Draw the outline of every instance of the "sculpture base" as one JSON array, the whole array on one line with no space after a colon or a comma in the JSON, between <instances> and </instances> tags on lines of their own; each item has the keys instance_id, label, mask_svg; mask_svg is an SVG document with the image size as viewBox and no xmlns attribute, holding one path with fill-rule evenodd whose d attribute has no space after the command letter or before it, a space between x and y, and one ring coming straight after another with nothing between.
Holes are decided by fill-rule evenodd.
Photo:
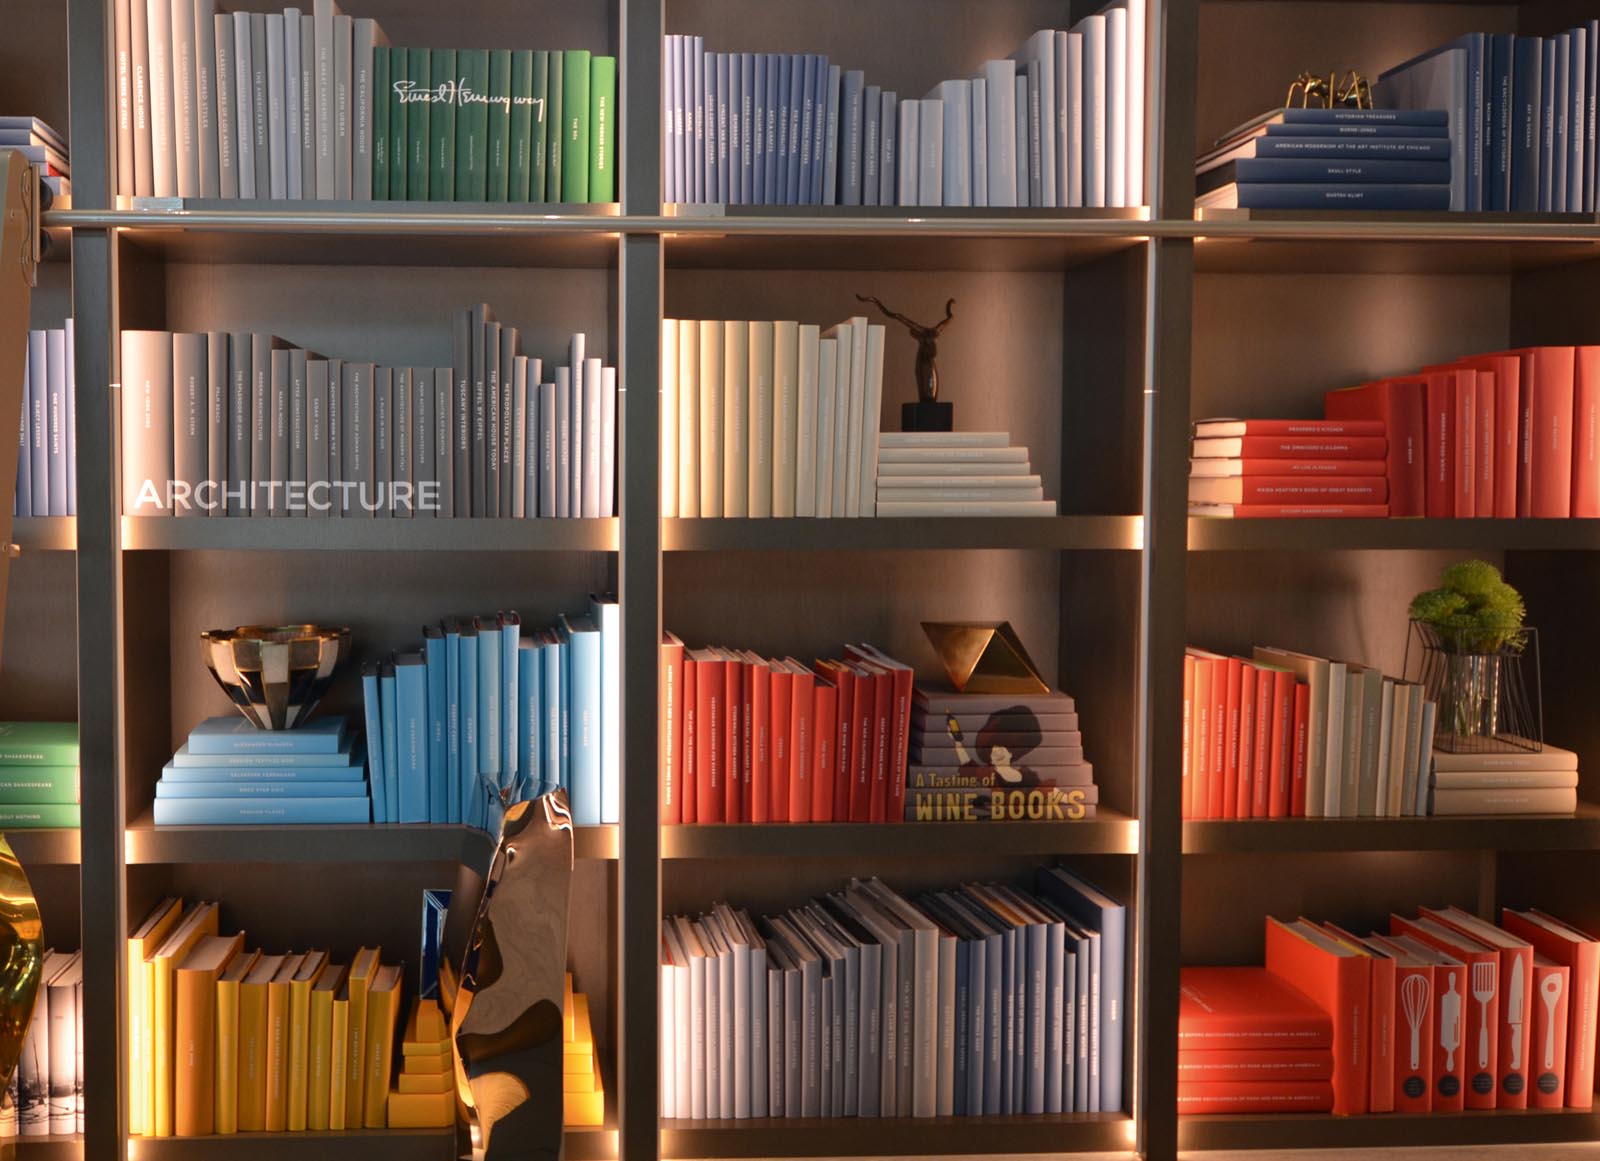
<instances>
[{"instance_id":1,"label":"sculpture base","mask_svg":"<svg viewBox=\"0 0 1600 1161\"><path fill-rule=\"evenodd\" d=\"M911 402L902 405L902 432L953 432L953 402L936 401Z\"/></svg>"}]
</instances>

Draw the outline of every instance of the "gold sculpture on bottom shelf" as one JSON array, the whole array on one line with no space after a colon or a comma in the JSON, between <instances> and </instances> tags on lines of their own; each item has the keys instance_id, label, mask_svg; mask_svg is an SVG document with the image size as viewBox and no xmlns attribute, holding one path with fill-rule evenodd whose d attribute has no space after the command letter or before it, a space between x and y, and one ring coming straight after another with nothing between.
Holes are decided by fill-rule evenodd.
<instances>
[{"instance_id":1,"label":"gold sculpture on bottom shelf","mask_svg":"<svg viewBox=\"0 0 1600 1161\"><path fill-rule=\"evenodd\" d=\"M38 906L28 878L4 836L0 834L0 1092L6 1089L21 1055L41 979L44 952L42 926ZM15 1139L0 1140L0 1157L15 1157ZM15 1112L11 1112L10 1123L15 1126Z\"/></svg>"}]
</instances>

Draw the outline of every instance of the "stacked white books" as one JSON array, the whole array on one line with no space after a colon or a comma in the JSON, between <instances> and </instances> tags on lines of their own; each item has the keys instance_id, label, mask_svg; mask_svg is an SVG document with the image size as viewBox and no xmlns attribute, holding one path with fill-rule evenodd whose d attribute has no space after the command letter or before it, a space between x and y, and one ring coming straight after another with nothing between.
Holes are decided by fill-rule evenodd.
<instances>
[{"instance_id":1,"label":"stacked white books","mask_svg":"<svg viewBox=\"0 0 1600 1161\"><path fill-rule=\"evenodd\" d=\"M1028 448L1012 445L1006 432L899 432L879 435L876 511L879 517L944 516L1055 516L1057 503L1044 499L1041 476L1031 473Z\"/></svg>"},{"instance_id":2,"label":"stacked white books","mask_svg":"<svg viewBox=\"0 0 1600 1161\"><path fill-rule=\"evenodd\" d=\"M70 196L70 169L66 140L53 128L38 118L27 116L0 116L0 150L19 150L39 173L41 184L49 193L49 204L59 206L61 197Z\"/></svg>"},{"instance_id":3,"label":"stacked white books","mask_svg":"<svg viewBox=\"0 0 1600 1161\"><path fill-rule=\"evenodd\" d=\"M1519 748L1477 753L1458 753L1435 749L1432 758L1430 813L1437 815L1572 814L1577 808L1578 756L1572 751L1545 744L1536 749L1527 740L1515 739L1511 743Z\"/></svg>"}]
</instances>

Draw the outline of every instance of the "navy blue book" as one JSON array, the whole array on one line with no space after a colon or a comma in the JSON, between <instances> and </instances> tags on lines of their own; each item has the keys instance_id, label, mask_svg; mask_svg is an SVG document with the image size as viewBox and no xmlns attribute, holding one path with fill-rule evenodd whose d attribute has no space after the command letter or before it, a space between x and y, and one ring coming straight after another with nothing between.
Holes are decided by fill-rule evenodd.
<instances>
[{"instance_id":1,"label":"navy blue book","mask_svg":"<svg viewBox=\"0 0 1600 1161\"><path fill-rule=\"evenodd\" d=\"M1555 38L1553 137L1551 174L1552 186L1550 211L1555 212L1566 212L1568 208L1568 173L1570 153L1570 74L1572 33L1564 32Z\"/></svg>"},{"instance_id":2,"label":"navy blue book","mask_svg":"<svg viewBox=\"0 0 1600 1161\"><path fill-rule=\"evenodd\" d=\"M156 798L199 799L287 799L350 798L361 796L366 788L362 783L347 781L296 781L292 782L243 779L225 782L206 782L183 780L169 780L162 778L156 784Z\"/></svg>"},{"instance_id":3,"label":"navy blue book","mask_svg":"<svg viewBox=\"0 0 1600 1161\"><path fill-rule=\"evenodd\" d=\"M305 798L258 800L246 798L184 798L158 797L154 803L154 821L157 826L180 825L265 825L276 824L299 825L364 825L371 821L370 803L366 797L334 798Z\"/></svg>"},{"instance_id":4,"label":"navy blue book","mask_svg":"<svg viewBox=\"0 0 1600 1161\"><path fill-rule=\"evenodd\" d=\"M428 759L430 747L428 735L428 700L426 663L420 653L397 653L394 659L397 709L396 728L398 759L396 774L399 811L395 821L402 823L424 823L429 821Z\"/></svg>"},{"instance_id":5,"label":"navy blue book","mask_svg":"<svg viewBox=\"0 0 1600 1161\"><path fill-rule=\"evenodd\" d=\"M538 795L541 780L543 740L545 727L542 709L542 642L533 638L520 639L517 653L519 729L517 733L517 779L513 799L517 801L529 799Z\"/></svg>"},{"instance_id":6,"label":"navy blue book","mask_svg":"<svg viewBox=\"0 0 1600 1161\"><path fill-rule=\"evenodd\" d=\"M1510 209L1511 189L1513 43L1515 38L1511 33L1489 35L1489 146L1486 159L1487 192L1483 208L1494 211L1504 211Z\"/></svg>"},{"instance_id":7,"label":"navy blue book","mask_svg":"<svg viewBox=\"0 0 1600 1161\"><path fill-rule=\"evenodd\" d=\"M427 713L429 822L450 823L448 804L448 746L447 739L448 713L447 652L443 629L438 625L424 626L423 654L427 672L428 709Z\"/></svg>"},{"instance_id":8,"label":"navy blue book","mask_svg":"<svg viewBox=\"0 0 1600 1161\"><path fill-rule=\"evenodd\" d=\"M1597 47L1589 41L1587 28L1579 26L1569 33L1569 96L1566 207L1569 212L1582 212L1585 208L1585 198L1587 114L1595 95L1586 91L1589 73L1588 56Z\"/></svg>"},{"instance_id":9,"label":"navy blue book","mask_svg":"<svg viewBox=\"0 0 1600 1161\"><path fill-rule=\"evenodd\" d=\"M1265 135L1269 137L1290 137L1302 139L1328 137L1351 139L1390 137L1423 138L1448 138L1448 125L1424 125L1377 123L1290 123L1276 122L1265 125Z\"/></svg>"},{"instance_id":10,"label":"navy blue book","mask_svg":"<svg viewBox=\"0 0 1600 1161\"><path fill-rule=\"evenodd\" d=\"M479 787L478 714L479 634L469 618L461 623L459 654L460 716L460 796L463 824L482 828L484 796Z\"/></svg>"},{"instance_id":11,"label":"navy blue book","mask_svg":"<svg viewBox=\"0 0 1600 1161\"><path fill-rule=\"evenodd\" d=\"M224 755L274 754L331 754L347 748L348 720L340 715L324 715L292 730L262 730L240 715L210 717L195 726L189 734L188 747L191 754Z\"/></svg>"},{"instance_id":12,"label":"navy blue book","mask_svg":"<svg viewBox=\"0 0 1600 1161\"><path fill-rule=\"evenodd\" d=\"M1539 200L1538 208L1540 212L1551 212L1554 205L1554 175L1556 112L1558 104L1556 60L1558 51L1558 37L1543 38L1540 79Z\"/></svg>"},{"instance_id":13,"label":"navy blue book","mask_svg":"<svg viewBox=\"0 0 1600 1161\"><path fill-rule=\"evenodd\" d=\"M1207 197L1206 208L1232 207L1257 209L1320 210L1448 211L1450 202L1449 186L1423 185L1379 185L1296 183L1238 183L1222 187Z\"/></svg>"},{"instance_id":14,"label":"navy blue book","mask_svg":"<svg viewBox=\"0 0 1600 1161\"><path fill-rule=\"evenodd\" d=\"M383 732L383 783L372 785L372 795L384 797L383 813L388 821L399 822L399 805L398 782L399 759L397 722L399 713L395 667L391 660L380 663L379 682Z\"/></svg>"},{"instance_id":15,"label":"navy blue book","mask_svg":"<svg viewBox=\"0 0 1600 1161\"><path fill-rule=\"evenodd\" d=\"M774 120L774 138L768 142L775 151L775 168L769 175L769 203L774 205L787 204L789 161L789 119L790 81L793 58L788 54L774 54L772 62L774 67L769 72L769 111Z\"/></svg>"},{"instance_id":16,"label":"navy blue book","mask_svg":"<svg viewBox=\"0 0 1600 1161\"><path fill-rule=\"evenodd\" d=\"M804 66L799 104L800 125L799 140L800 179L796 199L797 204L814 204L812 194L816 161L818 157L818 146L814 131L814 112L817 87L817 66L820 58L813 54L805 54L802 58Z\"/></svg>"},{"instance_id":17,"label":"navy blue book","mask_svg":"<svg viewBox=\"0 0 1600 1161\"><path fill-rule=\"evenodd\" d=\"M768 53L750 54L752 61L752 82L750 91L752 103L752 120L750 136L751 168L749 203L757 205L767 204L767 162L770 155L766 145L767 101Z\"/></svg>"},{"instance_id":18,"label":"navy blue book","mask_svg":"<svg viewBox=\"0 0 1600 1161\"><path fill-rule=\"evenodd\" d=\"M1597 137L1600 133L1600 76L1600 19L1590 19L1586 26L1587 59L1586 104L1584 122L1585 192L1583 212L1593 213L1600 209L1600 157L1596 157ZM69 486L74 477L69 474Z\"/></svg>"},{"instance_id":19,"label":"navy blue book","mask_svg":"<svg viewBox=\"0 0 1600 1161\"><path fill-rule=\"evenodd\" d=\"M1392 184L1429 184L1448 185L1451 175L1449 161L1369 160L1350 160L1303 158L1244 158L1224 165L1200 177L1198 189L1202 192L1236 181L1243 182L1306 182Z\"/></svg>"},{"instance_id":20,"label":"navy blue book","mask_svg":"<svg viewBox=\"0 0 1600 1161\"><path fill-rule=\"evenodd\" d=\"M325 767L333 770L354 766L359 767L363 760L364 749L354 734L348 734L342 750L328 753L207 754L194 752L187 742L181 744L171 761L176 767L222 767L244 769L295 767Z\"/></svg>"},{"instance_id":21,"label":"navy blue book","mask_svg":"<svg viewBox=\"0 0 1600 1161\"><path fill-rule=\"evenodd\" d=\"M790 56L790 67L787 76L788 99L785 109L787 124L786 153L787 157L785 204L792 205L802 204L802 182L804 178L801 153L806 84L806 55L797 53Z\"/></svg>"},{"instance_id":22,"label":"navy blue book","mask_svg":"<svg viewBox=\"0 0 1600 1161\"><path fill-rule=\"evenodd\" d=\"M1358 123L1430 126L1444 126L1448 124L1446 111L1442 110L1313 108L1291 108L1282 109L1282 121L1289 124Z\"/></svg>"},{"instance_id":23,"label":"navy blue book","mask_svg":"<svg viewBox=\"0 0 1600 1161\"><path fill-rule=\"evenodd\" d=\"M1512 88L1511 186L1509 207L1513 212L1538 212L1540 196L1540 135L1542 102L1541 83L1543 40L1538 37L1516 36L1513 43Z\"/></svg>"},{"instance_id":24,"label":"navy blue book","mask_svg":"<svg viewBox=\"0 0 1600 1161\"><path fill-rule=\"evenodd\" d=\"M1404 160L1450 160L1451 144L1447 137L1414 138L1393 137L1352 139L1334 138L1302 138L1282 136L1257 138L1254 144L1254 157L1291 157L1359 158Z\"/></svg>"},{"instance_id":25,"label":"navy blue book","mask_svg":"<svg viewBox=\"0 0 1600 1161\"><path fill-rule=\"evenodd\" d=\"M599 629L590 618L563 616L559 622L569 644L568 668L569 690L567 741L570 752L571 784L569 791L573 821L577 825L599 825L601 821L601 644Z\"/></svg>"},{"instance_id":26,"label":"navy blue book","mask_svg":"<svg viewBox=\"0 0 1600 1161\"><path fill-rule=\"evenodd\" d=\"M520 757L517 738L519 725L519 655L521 624L519 615L513 611L500 614L501 632L501 658L502 686L500 703L501 711L501 771L499 785L502 790L514 790L518 781Z\"/></svg>"},{"instance_id":27,"label":"navy blue book","mask_svg":"<svg viewBox=\"0 0 1600 1161\"><path fill-rule=\"evenodd\" d=\"M255 782L259 784L278 783L289 785L306 782L337 782L348 787L359 785L369 777L365 762L358 760L354 765L332 766L288 766L258 767L177 765L174 759L163 766L161 777L163 781L218 785ZM382 774L381 766L374 766L371 776L375 785L381 785ZM357 747L357 757L362 760L368 755L365 747ZM381 748L373 750L373 761L381 764ZM374 676L373 685L376 691L377 680ZM381 738L381 725L377 736ZM377 695L374 691L374 706Z\"/></svg>"},{"instance_id":28,"label":"navy blue book","mask_svg":"<svg viewBox=\"0 0 1600 1161\"><path fill-rule=\"evenodd\" d=\"M461 628L455 618L445 621L446 707L445 733L446 737L446 785L447 821L458 824L463 822L461 788L461 696L460 661Z\"/></svg>"},{"instance_id":29,"label":"navy blue book","mask_svg":"<svg viewBox=\"0 0 1600 1161\"><path fill-rule=\"evenodd\" d=\"M831 84L829 58L825 55L817 55L817 67L812 100L812 152L813 160L812 181L808 200L810 204L819 205L824 203L824 188L827 169L828 117Z\"/></svg>"}]
</instances>

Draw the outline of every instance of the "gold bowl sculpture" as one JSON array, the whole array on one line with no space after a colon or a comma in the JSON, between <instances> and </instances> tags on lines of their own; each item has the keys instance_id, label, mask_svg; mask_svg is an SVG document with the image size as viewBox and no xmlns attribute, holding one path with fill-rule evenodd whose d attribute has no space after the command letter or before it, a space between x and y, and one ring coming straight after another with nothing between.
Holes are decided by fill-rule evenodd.
<instances>
[{"instance_id":1,"label":"gold bowl sculpture","mask_svg":"<svg viewBox=\"0 0 1600 1161\"><path fill-rule=\"evenodd\" d=\"M219 685L242 714L262 730L287 730L304 724L331 683L336 670L350 652L351 634L347 627L303 624L282 626L243 626L229 630L215 630L202 632L202 652L207 665Z\"/></svg>"}]
</instances>

